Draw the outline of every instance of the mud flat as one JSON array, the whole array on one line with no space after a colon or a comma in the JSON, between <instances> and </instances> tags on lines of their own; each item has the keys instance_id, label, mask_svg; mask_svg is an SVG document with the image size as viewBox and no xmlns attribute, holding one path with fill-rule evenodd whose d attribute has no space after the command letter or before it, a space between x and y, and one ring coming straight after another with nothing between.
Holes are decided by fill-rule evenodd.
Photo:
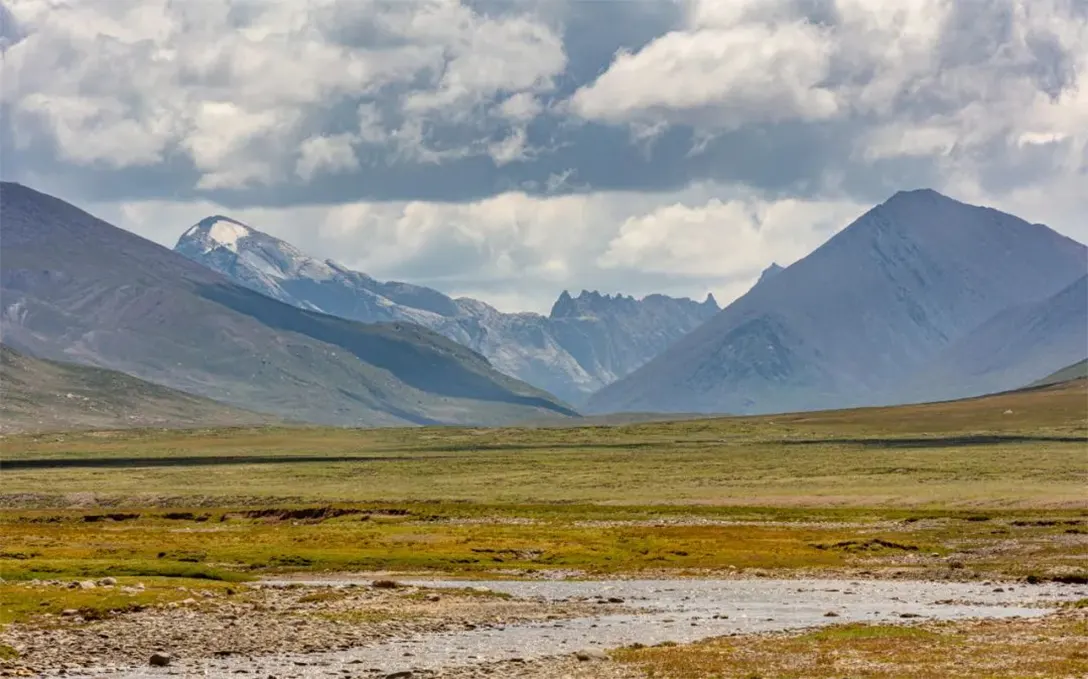
<instances>
[{"instance_id":1,"label":"mud flat","mask_svg":"<svg viewBox=\"0 0 1088 679\"><path fill-rule=\"evenodd\" d=\"M524 667L528 673L536 662L580 654L604 661L606 650L638 644L689 643L713 637L756 634L849 622L913 624L936 620L1019 618L1038 617L1053 611L1061 602L1079 600L1087 594L1084 586L1051 583L1035 585L1003 585L917 581L773 580L733 580L473 581L474 592L504 595L565 612L554 619L536 617L504 624L412 631L400 636L366 640L354 647L313 652L269 652L196 658L177 657L167 667L122 666L69 669L44 676L99 677L221 676L251 674L263 677L461 677L477 673L518 676L513 668ZM344 579L328 580L269 582L265 586L317 588L330 592L363 584ZM417 587L465 589L465 581L421 580L410 583Z\"/></svg>"}]
</instances>

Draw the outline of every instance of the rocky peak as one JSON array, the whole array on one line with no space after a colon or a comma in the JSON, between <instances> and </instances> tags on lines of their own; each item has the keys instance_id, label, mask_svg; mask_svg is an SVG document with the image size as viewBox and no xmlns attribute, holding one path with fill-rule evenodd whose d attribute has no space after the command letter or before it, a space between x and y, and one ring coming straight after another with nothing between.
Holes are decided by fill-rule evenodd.
<instances>
[{"instance_id":1,"label":"rocky peak","mask_svg":"<svg viewBox=\"0 0 1088 679\"><path fill-rule=\"evenodd\" d=\"M759 278L756 285L763 283L772 278L784 270L784 268L776 263L772 262L768 267L764 269Z\"/></svg>"},{"instance_id":2,"label":"rocky peak","mask_svg":"<svg viewBox=\"0 0 1088 679\"><path fill-rule=\"evenodd\" d=\"M633 296L620 294L602 294L598 291L589 291L583 289L577 297L573 297L565 289L553 306L550 316L552 318L589 316L610 310L632 308L640 303Z\"/></svg>"},{"instance_id":3,"label":"rocky peak","mask_svg":"<svg viewBox=\"0 0 1088 679\"><path fill-rule=\"evenodd\" d=\"M550 314L551 318L569 317L575 315L575 307L573 298L568 291L564 289L552 307Z\"/></svg>"}]
</instances>

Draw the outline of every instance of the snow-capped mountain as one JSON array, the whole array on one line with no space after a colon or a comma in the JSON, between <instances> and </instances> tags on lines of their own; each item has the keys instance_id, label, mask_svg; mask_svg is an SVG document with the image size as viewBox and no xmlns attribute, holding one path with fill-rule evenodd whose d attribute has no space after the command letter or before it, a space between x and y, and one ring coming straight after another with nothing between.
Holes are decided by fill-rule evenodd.
<instances>
[{"instance_id":1,"label":"snow-capped mountain","mask_svg":"<svg viewBox=\"0 0 1088 679\"><path fill-rule=\"evenodd\" d=\"M543 416L550 419L574 416L574 411L545 392L499 372L478 353L413 323L365 324L309 311L257 293L179 254L98 219L68 203L17 184L0 182L0 222L3 226L3 247L0 251L0 329L4 344L33 357L110 369L144 381L242 408L296 421L355 426L426 424L509 424ZM190 246L221 258L222 253L244 254L253 234L237 223L216 218L193 232ZM274 285L282 274L329 276L329 270L318 263L291 257L288 250L267 251L266 266L250 278ZM131 379L126 389L144 389Z\"/></svg>"},{"instance_id":2,"label":"snow-capped mountain","mask_svg":"<svg viewBox=\"0 0 1088 679\"><path fill-rule=\"evenodd\" d=\"M576 299L564 290L549 316L531 313L504 313L480 301L467 298L454 299L430 288L398 282L383 282L329 260L314 259L288 243L224 216L211 216L184 231L174 250L263 294L298 307L365 322L409 321L429 328L484 355L499 370L552 393L569 402L576 404L598 389L636 369L720 310L712 295L701 303L656 294L640 300L620 295L614 297L584 290Z\"/></svg>"},{"instance_id":3,"label":"snow-capped mountain","mask_svg":"<svg viewBox=\"0 0 1088 679\"><path fill-rule=\"evenodd\" d=\"M1088 258L1086 247L1047 228L992 209L963 204L931 190L901 192L866 213L804 259L764 277L748 293L640 369L596 393L587 404L588 411L681 411L757 413L896 403L939 398L951 392L964 395L1022 386L1024 373L1013 366L1030 363L1030 374L1045 374L1076 359L1065 350L1039 351L1046 329L1007 348L998 337L983 343L973 332L988 333L983 324L1009 309L1051 298L1085 274ZM1039 318L1049 328L1058 328L1061 314L1029 308L991 321L996 333L1010 326L1009 319ZM944 363L942 370L926 370L964 340L973 360ZM1077 304L1076 287L1047 308L1066 309ZM1002 350L990 366L977 352ZM929 378L918 384L921 373Z\"/></svg>"}]
</instances>

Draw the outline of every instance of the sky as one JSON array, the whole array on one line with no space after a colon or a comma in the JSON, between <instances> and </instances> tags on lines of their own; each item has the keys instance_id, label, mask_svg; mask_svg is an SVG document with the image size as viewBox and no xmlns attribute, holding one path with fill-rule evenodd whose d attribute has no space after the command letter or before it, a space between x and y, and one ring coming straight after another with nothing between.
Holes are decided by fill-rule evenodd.
<instances>
[{"instance_id":1,"label":"sky","mask_svg":"<svg viewBox=\"0 0 1088 679\"><path fill-rule=\"evenodd\" d=\"M929 187L969 203L990 205L1088 242L1088 0L0 0L0 176L64 198L121 227L171 247L186 228L208 214L224 214L377 278L404 280L486 300L504 310L546 311L562 289L703 297L710 290L724 303L743 293L772 261L788 266L896 190Z\"/></svg>"}]
</instances>

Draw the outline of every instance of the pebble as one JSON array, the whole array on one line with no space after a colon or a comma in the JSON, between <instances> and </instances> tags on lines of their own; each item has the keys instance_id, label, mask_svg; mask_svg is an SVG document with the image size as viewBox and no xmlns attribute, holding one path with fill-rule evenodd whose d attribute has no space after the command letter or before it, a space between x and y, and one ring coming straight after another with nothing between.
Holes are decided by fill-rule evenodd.
<instances>
[{"instance_id":1,"label":"pebble","mask_svg":"<svg viewBox=\"0 0 1088 679\"><path fill-rule=\"evenodd\" d=\"M609 659L609 656L601 649L592 648L578 651L575 655L578 660L583 662L590 661L604 661Z\"/></svg>"},{"instance_id":2,"label":"pebble","mask_svg":"<svg viewBox=\"0 0 1088 679\"><path fill-rule=\"evenodd\" d=\"M150 666L159 667L163 667L168 666L172 662L173 658L170 654L162 652L155 652L150 656L149 663Z\"/></svg>"}]
</instances>

